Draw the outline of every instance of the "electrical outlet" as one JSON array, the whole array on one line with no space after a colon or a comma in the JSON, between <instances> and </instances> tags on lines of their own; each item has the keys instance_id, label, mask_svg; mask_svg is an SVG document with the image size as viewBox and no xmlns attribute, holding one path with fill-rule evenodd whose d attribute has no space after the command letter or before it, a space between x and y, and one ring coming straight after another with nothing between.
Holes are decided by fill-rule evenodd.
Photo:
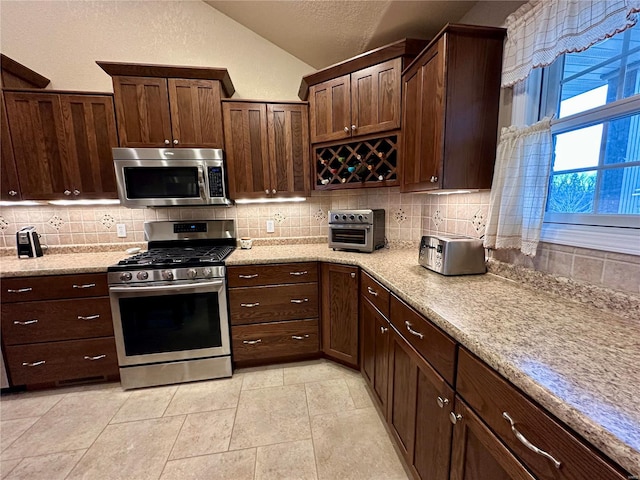
<instances>
[{"instance_id":1,"label":"electrical outlet","mask_svg":"<svg viewBox=\"0 0 640 480\"><path fill-rule=\"evenodd\" d=\"M127 237L126 226L125 224L116 224L116 227L117 237L122 238L123 238Z\"/></svg>"},{"instance_id":2,"label":"electrical outlet","mask_svg":"<svg viewBox=\"0 0 640 480\"><path fill-rule=\"evenodd\" d=\"M274 220L267 220L266 223L266 229L267 233L274 233L275 229L275 224Z\"/></svg>"}]
</instances>

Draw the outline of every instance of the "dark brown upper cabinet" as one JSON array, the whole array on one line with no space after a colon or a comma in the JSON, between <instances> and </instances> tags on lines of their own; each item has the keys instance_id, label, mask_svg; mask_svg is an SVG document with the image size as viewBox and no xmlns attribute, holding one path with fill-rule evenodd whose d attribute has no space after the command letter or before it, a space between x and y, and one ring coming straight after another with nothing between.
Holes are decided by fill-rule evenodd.
<instances>
[{"instance_id":1,"label":"dark brown upper cabinet","mask_svg":"<svg viewBox=\"0 0 640 480\"><path fill-rule=\"evenodd\" d=\"M401 116L400 110L401 98L401 72L403 67L417 55L427 42L423 40L405 39L358 56L314 73L303 77L299 93L301 99L309 98L310 106L310 132L312 144L346 140L356 137L399 129Z\"/></svg>"},{"instance_id":2,"label":"dark brown upper cabinet","mask_svg":"<svg viewBox=\"0 0 640 480\"><path fill-rule=\"evenodd\" d=\"M97 62L100 67L112 77L116 107L116 114L121 147L183 147L224 148L221 99L232 95L235 91L226 69L194 67Z\"/></svg>"},{"instance_id":3,"label":"dark brown upper cabinet","mask_svg":"<svg viewBox=\"0 0 640 480\"><path fill-rule=\"evenodd\" d=\"M401 192L415 192L442 189L490 189L496 152L501 71L504 29L496 28L448 24L402 74L403 93L402 112L403 140L399 154L400 160Z\"/></svg>"},{"instance_id":4,"label":"dark brown upper cabinet","mask_svg":"<svg viewBox=\"0 0 640 480\"><path fill-rule=\"evenodd\" d=\"M111 150L117 143L113 99L111 94L93 94L57 91L27 90L4 90L4 97L10 146L2 148L10 148L15 161L15 172L20 188L19 195L9 195L14 199L19 196L27 200L117 198L117 192ZM3 152L3 172L9 170L9 166L5 166L5 156Z\"/></svg>"},{"instance_id":5,"label":"dark brown upper cabinet","mask_svg":"<svg viewBox=\"0 0 640 480\"><path fill-rule=\"evenodd\" d=\"M225 127L225 142L230 195L232 199L245 198L289 196L307 196L310 190L309 155L308 106L306 103L273 103L230 101L223 101L223 112Z\"/></svg>"}]
</instances>

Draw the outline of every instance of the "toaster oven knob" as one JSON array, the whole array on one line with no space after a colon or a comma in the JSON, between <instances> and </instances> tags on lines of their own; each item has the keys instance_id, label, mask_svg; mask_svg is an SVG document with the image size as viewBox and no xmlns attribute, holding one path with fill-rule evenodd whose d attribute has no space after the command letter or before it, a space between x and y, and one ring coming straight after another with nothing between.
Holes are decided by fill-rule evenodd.
<instances>
[{"instance_id":1,"label":"toaster oven knob","mask_svg":"<svg viewBox=\"0 0 640 480\"><path fill-rule=\"evenodd\" d=\"M164 280L173 280L174 277L173 272L166 270L164 271L162 271L161 275Z\"/></svg>"},{"instance_id":2,"label":"toaster oven knob","mask_svg":"<svg viewBox=\"0 0 640 480\"><path fill-rule=\"evenodd\" d=\"M363 221L363 216L361 215L359 215L358 218L359 221Z\"/></svg>"},{"instance_id":3,"label":"toaster oven knob","mask_svg":"<svg viewBox=\"0 0 640 480\"><path fill-rule=\"evenodd\" d=\"M342 215L342 220L346 220L347 218L347 216L346 215Z\"/></svg>"},{"instance_id":4,"label":"toaster oven knob","mask_svg":"<svg viewBox=\"0 0 640 480\"><path fill-rule=\"evenodd\" d=\"M334 215L334 220L339 220L339 215Z\"/></svg>"},{"instance_id":5,"label":"toaster oven knob","mask_svg":"<svg viewBox=\"0 0 640 480\"><path fill-rule=\"evenodd\" d=\"M141 280L145 280L148 279L148 272L144 271L141 271L137 273L137 279Z\"/></svg>"},{"instance_id":6,"label":"toaster oven knob","mask_svg":"<svg viewBox=\"0 0 640 480\"><path fill-rule=\"evenodd\" d=\"M196 278L197 274L197 273L196 269L191 268L187 270L187 276L192 279Z\"/></svg>"},{"instance_id":7,"label":"toaster oven knob","mask_svg":"<svg viewBox=\"0 0 640 480\"><path fill-rule=\"evenodd\" d=\"M350 217L350 221L351 219L352 221L356 218L355 217L354 215L350 215L349 219Z\"/></svg>"},{"instance_id":8,"label":"toaster oven knob","mask_svg":"<svg viewBox=\"0 0 640 480\"><path fill-rule=\"evenodd\" d=\"M130 272L122 272L120 275L120 279L123 281L130 281L132 278L132 273Z\"/></svg>"}]
</instances>

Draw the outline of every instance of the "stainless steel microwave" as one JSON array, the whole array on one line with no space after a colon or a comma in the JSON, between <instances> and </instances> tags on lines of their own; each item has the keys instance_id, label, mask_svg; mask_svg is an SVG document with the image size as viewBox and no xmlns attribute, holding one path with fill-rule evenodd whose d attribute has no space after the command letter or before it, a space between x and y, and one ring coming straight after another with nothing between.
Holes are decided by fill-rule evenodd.
<instances>
[{"instance_id":1,"label":"stainless steel microwave","mask_svg":"<svg viewBox=\"0 0 640 480\"><path fill-rule=\"evenodd\" d=\"M122 205L133 208L179 206L216 205L227 206L233 204L228 197L226 174L223 153L221 149L159 148L112 148L118 193Z\"/></svg>"}]
</instances>

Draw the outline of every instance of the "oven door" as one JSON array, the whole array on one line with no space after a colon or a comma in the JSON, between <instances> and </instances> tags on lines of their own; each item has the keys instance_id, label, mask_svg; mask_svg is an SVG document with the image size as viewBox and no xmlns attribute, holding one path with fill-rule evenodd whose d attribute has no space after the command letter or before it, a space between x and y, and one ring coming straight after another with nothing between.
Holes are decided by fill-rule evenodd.
<instances>
[{"instance_id":1,"label":"oven door","mask_svg":"<svg viewBox=\"0 0 640 480\"><path fill-rule=\"evenodd\" d=\"M155 284L140 286L113 286L109 288L117 351L120 366L128 366L230 355L229 323L228 319L225 282L224 278L203 282L174 283L160 282Z\"/></svg>"},{"instance_id":2,"label":"oven door","mask_svg":"<svg viewBox=\"0 0 640 480\"><path fill-rule=\"evenodd\" d=\"M370 225L349 225L333 224L329 226L329 248L353 249L368 252L373 252L373 242L372 229Z\"/></svg>"}]
</instances>

